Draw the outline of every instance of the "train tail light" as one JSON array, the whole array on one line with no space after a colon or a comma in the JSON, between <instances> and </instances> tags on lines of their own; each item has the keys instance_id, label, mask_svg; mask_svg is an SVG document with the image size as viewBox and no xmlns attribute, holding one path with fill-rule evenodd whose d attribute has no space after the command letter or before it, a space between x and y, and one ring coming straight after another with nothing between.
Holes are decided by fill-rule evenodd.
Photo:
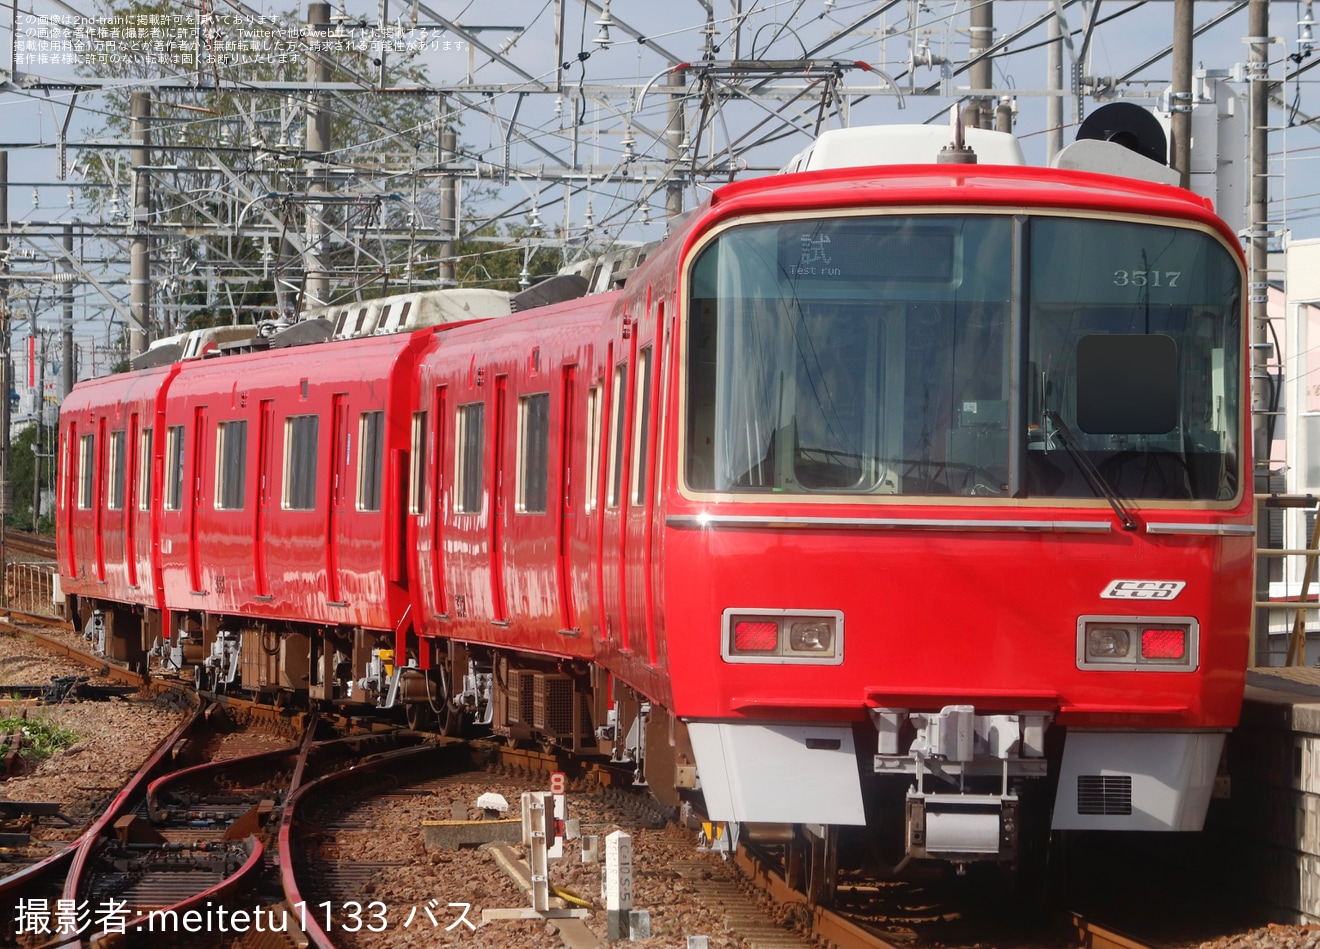
<instances>
[{"instance_id":1,"label":"train tail light","mask_svg":"<svg viewBox=\"0 0 1320 949\"><path fill-rule=\"evenodd\" d=\"M1147 661L1170 662L1179 662L1184 660L1186 655L1186 631L1181 628L1147 628L1142 631L1141 648L1143 658Z\"/></svg>"},{"instance_id":2,"label":"train tail light","mask_svg":"<svg viewBox=\"0 0 1320 949\"><path fill-rule=\"evenodd\" d=\"M1089 616L1078 620L1077 668L1091 670L1162 671L1193 671L1198 668L1199 623L1191 617L1147 617Z\"/></svg>"},{"instance_id":3,"label":"train tail light","mask_svg":"<svg viewBox=\"0 0 1320 949\"><path fill-rule=\"evenodd\" d=\"M843 617L840 611L726 610L723 617L722 657L730 662L837 664L842 662Z\"/></svg>"},{"instance_id":4,"label":"train tail light","mask_svg":"<svg viewBox=\"0 0 1320 949\"><path fill-rule=\"evenodd\" d=\"M734 625L734 651L741 653L754 653L777 652L779 644L779 624L773 621L739 620Z\"/></svg>"}]
</instances>

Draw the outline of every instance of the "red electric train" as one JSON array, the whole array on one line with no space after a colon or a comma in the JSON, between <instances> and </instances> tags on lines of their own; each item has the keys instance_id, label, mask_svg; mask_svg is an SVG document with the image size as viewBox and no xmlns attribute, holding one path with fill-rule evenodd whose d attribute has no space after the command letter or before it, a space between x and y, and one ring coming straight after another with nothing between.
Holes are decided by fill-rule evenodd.
<instances>
[{"instance_id":1,"label":"red electric train","mask_svg":"<svg viewBox=\"0 0 1320 949\"><path fill-rule=\"evenodd\" d=\"M1237 723L1248 649L1254 542L1241 249L1205 201L1177 188L1086 172L936 163L809 170L723 186L611 291L496 316L454 290L335 308L293 329L327 340L175 362L80 384L62 406L58 527L60 575L76 617L117 658L194 673L201 688L404 707L409 717L628 760L661 801L699 800L709 818L799 840L826 881L838 828L862 826L895 842L902 859L1013 862L1030 836L1052 829L1183 830L1202 826L1225 733Z\"/></svg>"}]
</instances>

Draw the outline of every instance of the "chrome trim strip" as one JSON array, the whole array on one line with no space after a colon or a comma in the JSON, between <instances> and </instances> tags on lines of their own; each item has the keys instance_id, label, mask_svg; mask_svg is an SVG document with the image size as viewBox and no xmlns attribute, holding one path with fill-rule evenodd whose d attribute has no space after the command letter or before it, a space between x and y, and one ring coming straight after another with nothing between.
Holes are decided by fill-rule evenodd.
<instances>
[{"instance_id":1,"label":"chrome trim strip","mask_svg":"<svg viewBox=\"0 0 1320 949\"><path fill-rule=\"evenodd\" d=\"M1203 523L1147 522L1145 528L1147 533L1164 535L1223 536L1255 536L1256 528L1251 525Z\"/></svg>"},{"instance_id":2,"label":"chrome trim strip","mask_svg":"<svg viewBox=\"0 0 1320 949\"><path fill-rule=\"evenodd\" d=\"M731 528L802 529L861 529L979 531L1011 531L1107 533L1112 531L1112 523L1107 521L1009 520L993 520L937 518L866 518L797 516L775 517L751 515L668 515L665 526L682 529Z\"/></svg>"}]
</instances>

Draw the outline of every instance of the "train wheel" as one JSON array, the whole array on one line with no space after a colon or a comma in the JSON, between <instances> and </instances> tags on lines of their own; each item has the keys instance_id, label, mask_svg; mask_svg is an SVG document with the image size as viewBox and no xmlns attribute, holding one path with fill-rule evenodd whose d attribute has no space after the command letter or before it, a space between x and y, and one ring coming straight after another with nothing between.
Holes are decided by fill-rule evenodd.
<instances>
[{"instance_id":1,"label":"train wheel","mask_svg":"<svg viewBox=\"0 0 1320 949\"><path fill-rule=\"evenodd\" d=\"M809 831L804 831L806 850L805 857L806 886L805 890L808 905L832 906L836 899L838 868L838 828L833 825L824 825L824 837L818 837Z\"/></svg>"},{"instance_id":2,"label":"train wheel","mask_svg":"<svg viewBox=\"0 0 1320 949\"><path fill-rule=\"evenodd\" d=\"M804 835L800 828L795 828L794 833L784 849L784 870L786 886L794 890L805 892L806 881L804 868L807 850Z\"/></svg>"},{"instance_id":3,"label":"train wheel","mask_svg":"<svg viewBox=\"0 0 1320 949\"><path fill-rule=\"evenodd\" d=\"M435 716L426 704L413 702L405 704L405 715L407 724L410 729L417 731L427 731L432 729L435 723Z\"/></svg>"},{"instance_id":4,"label":"train wheel","mask_svg":"<svg viewBox=\"0 0 1320 949\"><path fill-rule=\"evenodd\" d=\"M461 733L464 723L464 716L462 712L456 709L447 699L441 707L441 711L437 715L439 733L447 737L456 737Z\"/></svg>"}]
</instances>

